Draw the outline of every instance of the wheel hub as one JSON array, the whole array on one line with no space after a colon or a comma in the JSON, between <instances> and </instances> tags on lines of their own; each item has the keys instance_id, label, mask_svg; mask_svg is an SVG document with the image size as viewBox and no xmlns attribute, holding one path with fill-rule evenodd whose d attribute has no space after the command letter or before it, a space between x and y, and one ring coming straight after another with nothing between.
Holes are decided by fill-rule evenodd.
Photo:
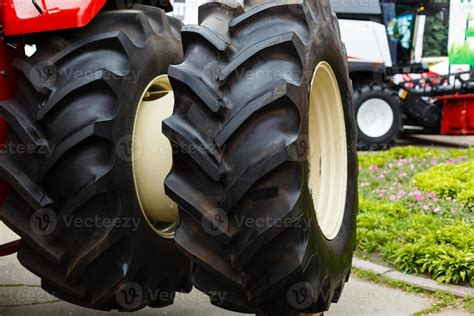
<instances>
[{"instance_id":1,"label":"wheel hub","mask_svg":"<svg viewBox=\"0 0 474 316\"><path fill-rule=\"evenodd\" d=\"M176 204L165 195L163 183L172 165L172 149L169 141L162 133L162 121L172 114L174 102L174 95L167 75L163 75L156 78L148 85L143 94L136 114L132 144L132 160L136 192L143 212L148 222L159 235L165 238L173 239L178 218L178 210Z\"/></svg>"},{"instance_id":2,"label":"wheel hub","mask_svg":"<svg viewBox=\"0 0 474 316\"><path fill-rule=\"evenodd\" d=\"M348 168L346 131L343 105L337 80L333 70L327 62L322 62L316 67L311 86L309 110L309 127L308 131L309 143L308 153L309 169L309 186L318 223L325 237L330 240L336 238L342 225L346 203Z\"/></svg>"},{"instance_id":3,"label":"wheel hub","mask_svg":"<svg viewBox=\"0 0 474 316\"><path fill-rule=\"evenodd\" d=\"M365 101L358 110L357 115L357 123L360 130L363 134L369 137L376 138L382 137L389 132L393 125L394 121L394 114L389 104L385 100L378 98L374 98Z\"/></svg>"}]
</instances>

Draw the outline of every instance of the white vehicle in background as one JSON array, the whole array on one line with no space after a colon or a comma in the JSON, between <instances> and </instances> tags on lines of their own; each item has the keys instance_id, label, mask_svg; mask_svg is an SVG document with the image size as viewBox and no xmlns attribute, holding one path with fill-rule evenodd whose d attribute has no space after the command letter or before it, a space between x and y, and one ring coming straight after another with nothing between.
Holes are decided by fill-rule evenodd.
<instances>
[{"instance_id":1,"label":"white vehicle in background","mask_svg":"<svg viewBox=\"0 0 474 316\"><path fill-rule=\"evenodd\" d=\"M393 142L400 132L401 122L400 106L398 96L386 86L385 79L386 69L393 66L391 54L385 25L374 21L339 19L342 40L346 46L350 75L353 82L355 107L359 141L359 148L376 150L385 148Z\"/></svg>"},{"instance_id":2,"label":"white vehicle in background","mask_svg":"<svg viewBox=\"0 0 474 316\"><path fill-rule=\"evenodd\" d=\"M339 19L342 39L346 46L350 75L353 82L356 117L359 133L359 148L367 150L387 149L403 131L409 131L438 133L442 114L439 106L430 102L425 102L420 95L408 105L399 98L400 83L426 78L433 75L445 75L449 73L434 73L423 65L423 41L426 17L448 8L448 3L439 3L407 1L372 1L354 4L333 0L331 4ZM403 4L406 13L397 12L397 4Z\"/></svg>"}]
</instances>

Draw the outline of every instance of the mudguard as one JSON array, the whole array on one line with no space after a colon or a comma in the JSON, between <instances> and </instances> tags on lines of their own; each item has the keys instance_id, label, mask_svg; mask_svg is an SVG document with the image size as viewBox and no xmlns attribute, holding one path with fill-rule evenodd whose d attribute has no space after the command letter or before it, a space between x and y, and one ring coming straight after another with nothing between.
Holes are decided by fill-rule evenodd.
<instances>
[{"instance_id":1,"label":"mudguard","mask_svg":"<svg viewBox=\"0 0 474 316\"><path fill-rule=\"evenodd\" d=\"M101 9L107 0L0 0L0 21L3 26L3 31L4 35L17 35L81 27L87 25Z\"/></svg>"}]
</instances>

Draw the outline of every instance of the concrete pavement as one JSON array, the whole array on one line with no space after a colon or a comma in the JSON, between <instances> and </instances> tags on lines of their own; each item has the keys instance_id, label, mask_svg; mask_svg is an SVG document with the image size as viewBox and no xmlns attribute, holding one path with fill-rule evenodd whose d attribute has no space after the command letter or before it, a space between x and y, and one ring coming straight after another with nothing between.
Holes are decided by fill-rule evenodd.
<instances>
[{"instance_id":1,"label":"concrete pavement","mask_svg":"<svg viewBox=\"0 0 474 316\"><path fill-rule=\"evenodd\" d=\"M400 272L394 268L381 265L354 257L352 264L353 268L361 270L369 271L378 275L380 275L392 280L399 281L433 292L442 292L454 295L458 297L474 297L474 288L462 286L440 284L435 281L425 277L420 277Z\"/></svg>"},{"instance_id":2,"label":"concrete pavement","mask_svg":"<svg viewBox=\"0 0 474 316\"><path fill-rule=\"evenodd\" d=\"M114 315L125 315L122 313L114 312L108 313L89 310L60 301L44 292L39 286L40 280L21 266L14 255L6 257L0 258L0 316L49 315L69 315L73 316L80 315L91 316ZM352 278L346 286L341 299L339 303L332 306L329 312L325 314L330 316L349 315L410 315L416 312L429 307L433 302L426 298L414 295L395 289ZM238 315L240 314L225 311L211 305L206 295L196 290L187 295L179 294L174 305L166 308L157 310L148 308L135 313L133 315L145 316L150 315L190 315L217 316ZM0 222L0 243L13 240L16 236ZM463 316L463 311L456 311L458 316ZM451 315L449 310L442 315Z\"/></svg>"},{"instance_id":3,"label":"concrete pavement","mask_svg":"<svg viewBox=\"0 0 474 316\"><path fill-rule=\"evenodd\" d=\"M409 315L421 310L430 306L431 302L424 298L413 296L402 291L383 287L359 280L354 279L349 282L339 303L332 306L330 311L324 315L330 316L349 315ZM19 287L15 288L0 288L0 315L11 316L38 315L82 315L86 316L123 315L123 313L115 312L108 313L92 311L63 302L59 302L43 293L38 288L34 289L26 287ZM222 310L211 305L206 295L195 290L187 295L178 295L174 305L166 308L157 310L148 308L133 314L138 316L159 315L175 315L220 316L243 315ZM7 293L10 300L6 301L1 293ZM29 295L29 299L25 299Z\"/></svg>"},{"instance_id":4,"label":"concrete pavement","mask_svg":"<svg viewBox=\"0 0 474 316\"><path fill-rule=\"evenodd\" d=\"M456 148L460 148L474 146L474 136L460 136L438 135L411 135L404 138L397 140L397 145L412 145L424 147L432 147L436 149Z\"/></svg>"}]
</instances>

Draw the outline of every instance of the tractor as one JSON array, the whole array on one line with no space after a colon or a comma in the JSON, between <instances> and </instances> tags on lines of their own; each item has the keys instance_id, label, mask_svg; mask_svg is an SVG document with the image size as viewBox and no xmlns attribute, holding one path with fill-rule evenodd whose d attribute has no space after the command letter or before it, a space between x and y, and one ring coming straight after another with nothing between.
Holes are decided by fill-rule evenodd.
<instances>
[{"instance_id":1,"label":"tractor","mask_svg":"<svg viewBox=\"0 0 474 316\"><path fill-rule=\"evenodd\" d=\"M190 292L193 286L209 295L211 303L228 310L257 314L294 313L321 313L338 301L351 270L357 208L357 145L351 82L337 17L326 0L211 2L199 7L199 24L184 26L180 21L166 14L173 7L166 1L46 0L0 0L0 132L3 149L0 153L0 219L22 239L0 246L0 255L18 254L19 263L42 279L42 288L60 299L91 309L133 311L146 307L162 307L172 304L175 292Z\"/></svg>"}]
</instances>

